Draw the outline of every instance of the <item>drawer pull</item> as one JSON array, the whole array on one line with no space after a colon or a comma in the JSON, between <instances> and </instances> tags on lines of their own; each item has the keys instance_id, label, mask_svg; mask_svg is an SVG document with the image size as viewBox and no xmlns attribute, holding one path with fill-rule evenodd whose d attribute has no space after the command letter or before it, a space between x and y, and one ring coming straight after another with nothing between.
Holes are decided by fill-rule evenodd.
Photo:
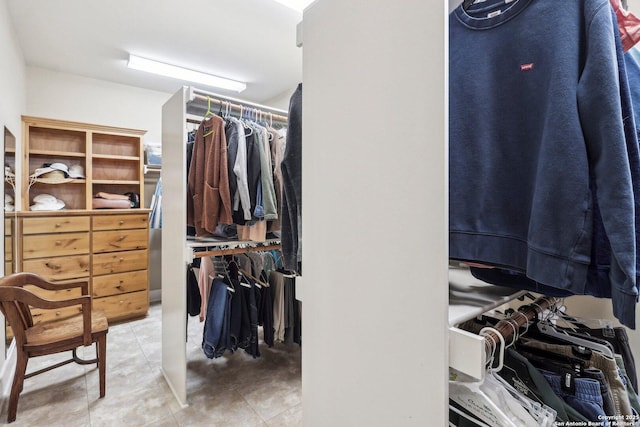
<instances>
[{"instance_id":1,"label":"drawer pull","mask_svg":"<svg viewBox=\"0 0 640 427\"><path fill-rule=\"evenodd\" d=\"M119 258L119 262L124 262L124 258Z\"/></svg>"},{"instance_id":2,"label":"drawer pull","mask_svg":"<svg viewBox=\"0 0 640 427\"><path fill-rule=\"evenodd\" d=\"M61 224L60 223L56 223L55 226L55 228L60 228L61 226Z\"/></svg>"},{"instance_id":3,"label":"drawer pull","mask_svg":"<svg viewBox=\"0 0 640 427\"><path fill-rule=\"evenodd\" d=\"M59 240L55 242L56 247L57 246L59 246L63 243Z\"/></svg>"},{"instance_id":4,"label":"drawer pull","mask_svg":"<svg viewBox=\"0 0 640 427\"><path fill-rule=\"evenodd\" d=\"M121 236L120 236L118 240L121 241L125 239L127 237L123 235Z\"/></svg>"},{"instance_id":5,"label":"drawer pull","mask_svg":"<svg viewBox=\"0 0 640 427\"><path fill-rule=\"evenodd\" d=\"M117 288L115 289L121 290L119 291L124 291L124 290L123 286L119 285L115 287Z\"/></svg>"},{"instance_id":6,"label":"drawer pull","mask_svg":"<svg viewBox=\"0 0 640 427\"><path fill-rule=\"evenodd\" d=\"M61 315L60 311L58 311L55 313L56 317L59 317Z\"/></svg>"},{"instance_id":7,"label":"drawer pull","mask_svg":"<svg viewBox=\"0 0 640 427\"><path fill-rule=\"evenodd\" d=\"M124 220L120 220L119 223L119 225L123 225L124 224Z\"/></svg>"}]
</instances>

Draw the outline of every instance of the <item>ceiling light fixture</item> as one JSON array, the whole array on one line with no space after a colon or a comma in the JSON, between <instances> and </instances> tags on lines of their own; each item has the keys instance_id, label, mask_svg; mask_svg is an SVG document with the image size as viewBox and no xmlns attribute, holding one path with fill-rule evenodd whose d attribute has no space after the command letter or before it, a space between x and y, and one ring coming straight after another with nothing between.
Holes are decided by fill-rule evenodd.
<instances>
[{"instance_id":1,"label":"ceiling light fixture","mask_svg":"<svg viewBox=\"0 0 640 427\"><path fill-rule=\"evenodd\" d=\"M312 3L313 3L314 0L274 0L277 2L289 8L297 11L301 13L302 13L305 8Z\"/></svg>"},{"instance_id":2,"label":"ceiling light fixture","mask_svg":"<svg viewBox=\"0 0 640 427\"><path fill-rule=\"evenodd\" d=\"M128 64L128 68L134 69L173 78L189 82L198 83L209 86L219 88L240 92L244 91L247 88L245 83L224 78L213 75L176 66L143 58L130 54Z\"/></svg>"}]
</instances>

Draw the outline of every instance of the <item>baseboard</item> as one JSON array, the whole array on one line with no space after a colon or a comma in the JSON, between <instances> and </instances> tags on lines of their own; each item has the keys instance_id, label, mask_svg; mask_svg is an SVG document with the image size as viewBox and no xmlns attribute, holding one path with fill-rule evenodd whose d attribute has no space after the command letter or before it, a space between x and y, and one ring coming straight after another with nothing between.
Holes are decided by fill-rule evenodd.
<instances>
[{"instance_id":1,"label":"baseboard","mask_svg":"<svg viewBox=\"0 0 640 427\"><path fill-rule=\"evenodd\" d=\"M11 387L16 365L16 361L15 340L12 341L7 351L7 357L0 370L0 414L6 414L8 406L9 398Z\"/></svg>"},{"instance_id":2,"label":"baseboard","mask_svg":"<svg viewBox=\"0 0 640 427\"><path fill-rule=\"evenodd\" d=\"M149 291L149 299L150 303L160 302L161 300L161 296L162 294L161 289L155 289Z\"/></svg>"}]
</instances>

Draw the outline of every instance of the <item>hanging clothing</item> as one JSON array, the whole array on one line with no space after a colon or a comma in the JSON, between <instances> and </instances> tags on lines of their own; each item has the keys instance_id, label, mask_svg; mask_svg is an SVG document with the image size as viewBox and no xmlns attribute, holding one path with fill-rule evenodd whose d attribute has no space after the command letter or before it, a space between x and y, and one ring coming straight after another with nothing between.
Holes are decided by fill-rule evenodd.
<instances>
[{"instance_id":1,"label":"hanging clothing","mask_svg":"<svg viewBox=\"0 0 640 427\"><path fill-rule=\"evenodd\" d=\"M280 236L281 222L282 192L282 180L281 165L285 147L285 138L282 133L269 126L268 131L272 138L271 141L271 154L273 174L274 188L279 215L276 219L270 222L268 226L268 231L275 232Z\"/></svg>"},{"instance_id":2,"label":"hanging clothing","mask_svg":"<svg viewBox=\"0 0 640 427\"><path fill-rule=\"evenodd\" d=\"M638 293L636 281L635 202L621 108L614 28L608 1L557 2L550 0L504 2L488 1L454 9L450 16L450 248L450 258L504 267L523 273L533 281L578 294L585 294L593 240L593 202L597 200L611 248L609 281L614 314L624 325L635 326L635 306ZM493 93L501 94L488 103L487 96ZM530 31L535 28L535 34L545 34L543 41ZM557 72L550 64L562 64Z\"/></svg>"},{"instance_id":3,"label":"hanging clothing","mask_svg":"<svg viewBox=\"0 0 640 427\"><path fill-rule=\"evenodd\" d=\"M211 258L207 257L202 257L200 263L200 267L199 271L198 282L201 298L201 303L199 317L200 322L205 321L207 310L211 286L211 281L210 277L215 277L215 269Z\"/></svg>"},{"instance_id":4,"label":"hanging clothing","mask_svg":"<svg viewBox=\"0 0 640 427\"><path fill-rule=\"evenodd\" d=\"M228 224L232 223L231 208L231 202L229 192L229 179L227 169L227 152L226 139L224 131L223 120L217 116L211 116L204 119L197 130L188 178L187 199L187 224L195 226L196 236L204 236L214 232L218 223Z\"/></svg>"},{"instance_id":5,"label":"hanging clothing","mask_svg":"<svg viewBox=\"0 0 640 427\"><path fill-rule=\"evenodd\" d=\"M278 218L276 200L276 196L274 187L271 154L271 148L269 144L269 135L266 128L256 125L252 126L258 139L258 144L261 168L261 173L260 178L262 197L263 214L261 219L268 220L273 220Z\"/></svg>"},{"instance_id":6,"label":"hanging clothing","mask_svg":"<svg viewBox=\"0 0 640 427\"><path fill-rule=\"evenodd\" d=\"M261 174L261 169L259 147L259 143L253 129L249 128L245 128L245 133L247 152L247 174L250 206L249 210L252 218L256 208L258 200L258 188L260 184ZM244 225L246 222L238 223L240 225Z\"/></svg>"},{"instance_id":7,"label":"hanging clothing","mask_svg":"<svg viewBox=\"0 0 640 427\"><path fill-rule=\"evenodd\" d=\"M619 0L609 0L617 17L618 27L623 46L625 53L640 41L640 20L633 14L627 10L621 5Z\"/></svg>"},{"instance_id":8,"label":"hanging clothing","mask_svg":"<svg viewBox=\"0 0 640 427\"><path fill-rule=\"evenodd\" d=\"M232 180L236 183L235 188L235 192L231 195L233 202L233 215L234 223L238 224L242 224L246 221L250 221L252 217L251 212L251 204L249 190L247 162L247 143L244 126L240 121L234 118L229 118L232 130L230 143L231 141L232 157L228 159L230 181Z\"/></svg>"},{"instance_id":9,"label":"hanging clothing","mask_svg":"<svg viewBox=\"0 0 640 427\"><path fill-rule=\"evenodd\" d=\"M273 294L273 317L274 339L275 341L284 342L285 336L285 317L284 312L285 308L284 289L284 276L281 272L275 271L271 271L269 278L269 284Z\"/></svg>"},{"instance_id":10,"label":"hanging clothing","mask_svg":"<svg viewBox=\"0 0 640 427\"><path fill-rule=\"evenodd\" d=\"M559 316L578 327L565 329L566 333L558 335L542 333L550 328L559 328L543 320L548 328L539 329L534 325L527 326L515 342L510 343L504 354L504 364L498 375L502 378L520 394L538 403L547 405L556 411L556 423L567 425L573 423L605 426L614 425L637 425L640 403L628 376L622 356L616 355L612 357L598 350L602 340L582 334L575 334L574 330L582 328L578 321L563 313ZM460 328L476 333L486 326L498 327L498 320L487 316L483 316L463 323ZM573 336L579 336L592 343L568 344ZM620 347L621 342L616 340L612 329L607 329L605 334ZM552 307L550 316L558 312ZM509 342L511 338L505 337L505 341Z\"/></svg>"},{"instance_id":11,"label":"hanging clothing","mask_svg":"<svg viewBox=\"0 0 640 427\"><path fill-rule=\"evenodd\" d=\"M159 177L156 186L151 202L150 206L151 212L149 221L150 228L155 229L162 229L162 179L163 178Z\"/></svg>"},{"instance_id":12,"label":"hanging clothing","mask_svg":"<svg viewBox=\"0 0 640 427\"><path fill-rule=\"evenodd\" d=\"M230 305L231 299L229 293L228 285L223 279L215 278L211 284L211 292L208 299L208 306L206 319L204 328L202 348L205 354L208 358L220 357L229 346L230 312Z\"/></svg>"},{"instance_id":13,"label":"hanging clothing","mask_svg":"<svg viewBox=\"0 0 640 427\"><path fill-rule=\"evenodd\" d=\"M281 226L281 242L285 269L301 273L302 249L302 223L301 219L302 205L302 96L302 83L300 83L294 92L290 100L286 146L281 166L283 189L283 194Z\"/></svg>"},{"instance_id":14,"label":"hanging clothing","mask_svg":"<svg viewBox=\"0 0 640 427\"><path fill-rule=\"evenodd\" d=\"M194 271L192 266L190 264L187 268L187 275L186 279L187 289L187 312L189 316L198 316L200 313L202 304L202 300L197 278Z\"/></svg>"}]
</instances>

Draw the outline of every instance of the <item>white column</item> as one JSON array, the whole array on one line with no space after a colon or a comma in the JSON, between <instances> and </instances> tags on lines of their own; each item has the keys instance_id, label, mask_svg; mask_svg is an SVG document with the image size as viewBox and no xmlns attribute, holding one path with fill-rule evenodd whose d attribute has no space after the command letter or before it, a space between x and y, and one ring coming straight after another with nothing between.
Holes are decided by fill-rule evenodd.
<instances>
[{"instance_id":1,"label":"white column","mask_svg":"<svg viewBox=\"0 0 640 427\"><path fill-rule=\"evenodd\" d=\"M303 271L305 291L303 313L303 413L305 426L393 426L446 426L448 357L447 326L448 283L447 278L448 243L447 142L447 3L410 0L395 2L378 0L319 0L304 12L303 83Z\"/></svg>"}]
</instances>

